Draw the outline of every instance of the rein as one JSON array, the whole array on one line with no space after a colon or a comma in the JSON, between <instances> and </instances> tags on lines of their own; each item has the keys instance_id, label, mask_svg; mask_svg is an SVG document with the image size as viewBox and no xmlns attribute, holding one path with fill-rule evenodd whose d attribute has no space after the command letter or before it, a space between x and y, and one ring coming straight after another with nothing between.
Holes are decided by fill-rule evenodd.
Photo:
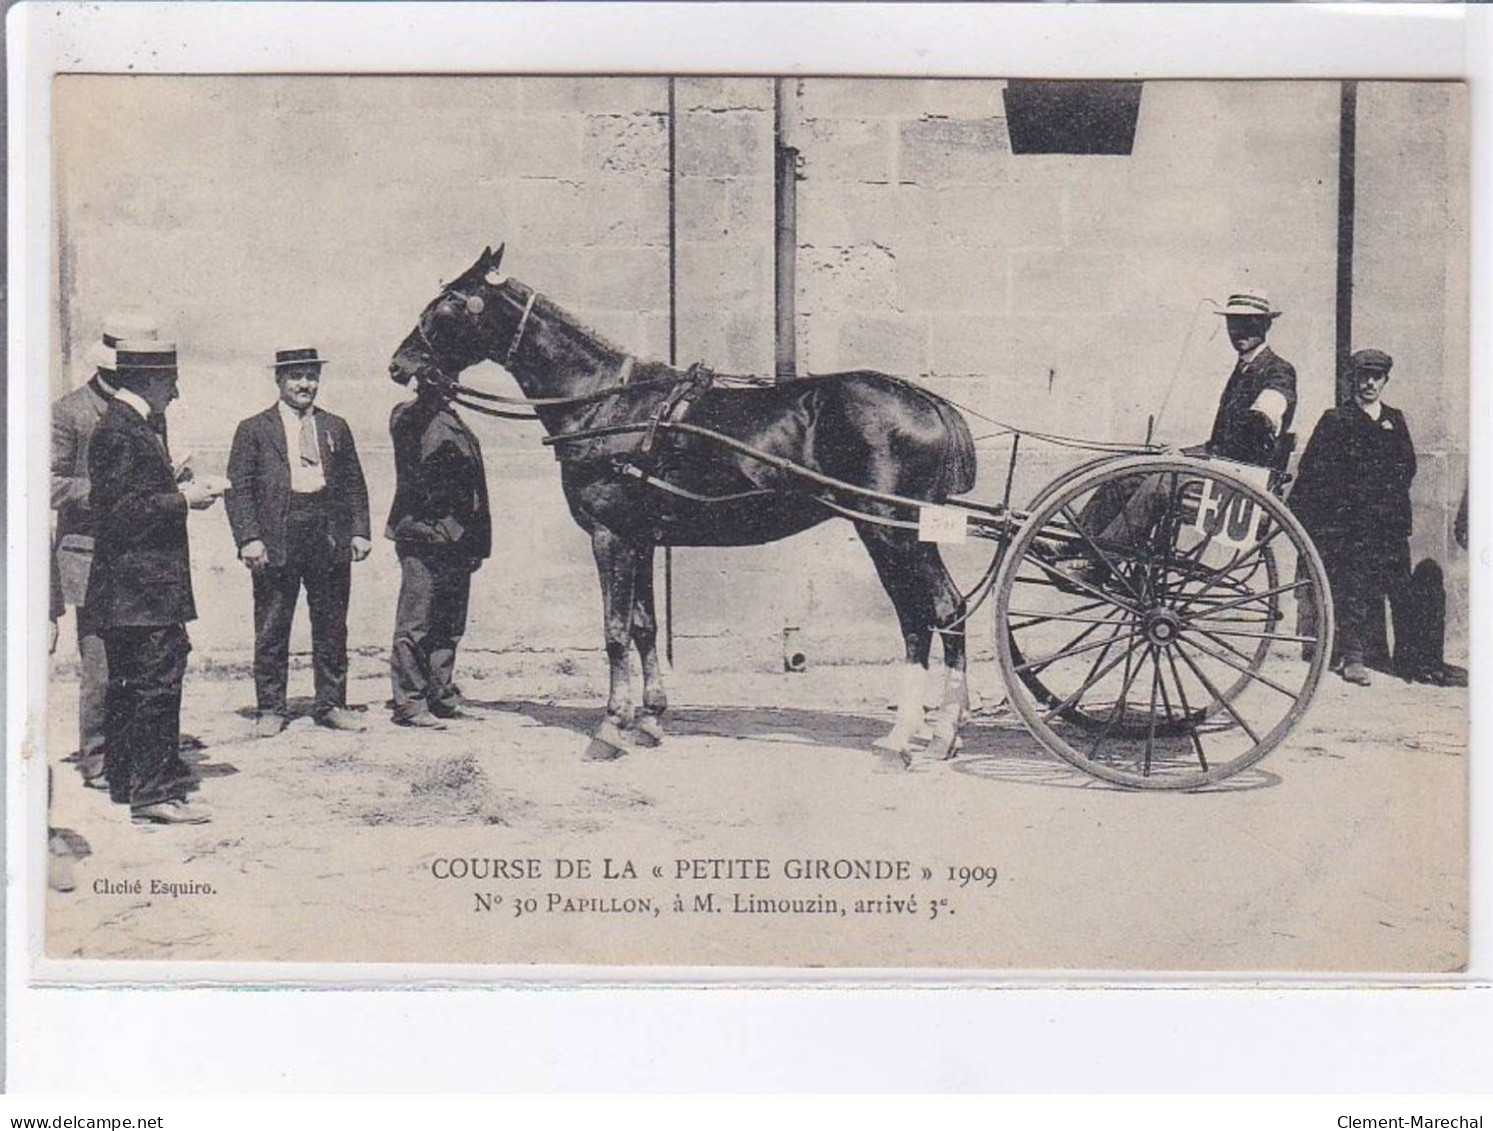
<instances>
[{"instance_id":1,"label":"rein","mask_svg":"<svg viewBox=\"0 0 1493 1131\"><path fill-rule=\"evenodd\" d=\"M528 398L507 396L475 389L456 380L452 382L459 395L486 403L538 408L563 408L596 402L634 391L675 385L683 378L678 375L633 382L628 381L636 361L629 355L618 369L619 384L590 392L567 397ZM473 408L482 411L478 405L467 405ZM533 417L518 417L527 420Z\"/></svg>"}]
</instances>

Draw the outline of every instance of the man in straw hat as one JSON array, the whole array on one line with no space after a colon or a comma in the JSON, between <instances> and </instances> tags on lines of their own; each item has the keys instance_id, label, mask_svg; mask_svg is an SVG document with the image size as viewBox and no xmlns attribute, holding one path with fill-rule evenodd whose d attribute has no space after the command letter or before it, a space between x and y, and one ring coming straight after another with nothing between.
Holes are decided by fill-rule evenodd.
<instances>
[{"instance_id":1,"label":"man in straw hat","mask_svg":"<svg viewBox=\"0 0 1493 1131\"><path fill-rule=\"evenodd\" d=\"M367 488L351 431L343 418L315 407L325 360L314 347L277 350L271 369L279 391L275 405L239 423L232 444L228 472L233 485L225 506L240 558L251 572L254 606L255 644L254 673L257 705L256 736L273 737L286 725L289 639L301 587L305 588L311 623L315 694L314 718L318 724L337 730L362 731L365 725L346 709L347 624L352 562L365 560L371 549Z\"/></svg>"},{"instance_id":2,"label":"man in straw hat","mask_svg":"<svg viewBox=\"0 0 1493 1131\"><path fill-rule=\"evenodd\" d=\"M129 805L136 823L200 823L210 819L204 810L185 801L194 779L179 754L180 703L189 644L185 624L195 618L187 525L188 510L211 507L224 486L210 479L180 481L160 430L152 423L177 396L177 350L171 342L118 340L115 344L115 392L88 446L89 506L94 522L95 547L85 600L102 632L109 670L105 770L112 799Z\"/></svg>"},{"instance_id":3,"label":"man in straw hat","mask_svg":"<svg viewBox=\"0 0 1493 1131\"><path fill-rule=\"evenodd\" d=\"M1231 295L1224 307L1215 312L1226 319L1226 331L1238 359L1220 398L1208 441L1185 450L1185 454L1211 456L1256 466L1275 466L1282 436L1289 430L1297 403L1295 369L1265 345L1273 321L1282 314L1265 297L1243 291ZM1151 476L1121 480L1098 492L1086 503L1078 521L1090 534L1115 546L1132 546L1145 537L1164 509L1166 493L1161 477ZM1101 582L1109 571L1096 561L1085 571L1086 581Z\"/></svg>"},{"instance_id":4,"label":"man in straw hat","mask_svg":"<svg viewBox=\"0 0 1493 1131\"><path fill-rule=\"evenodd\" d=\"M56 513L53 558L57 613L74 608L80 668L78 767L87 785L107 789L104 773L105 704L108 681L107 659L100 627L85 600L94 551L94 525L89 503L91 484L88 468L88 445L116 391L114 347L123 339L154 340L157 330L145 320L114 317L106 321L101 341L89 352L95 370L87 382L53 402L51 416L50 506Z\"/></svg>"},{"instance_id":5,"label":"man in straw hat","mask_svg":"<svg viewBox=\"0 0 1493 1131\"><path fill-rule=\"evenodd\" d=\"M1389 355L1377 349L1355 351L1350 358L1352 401L1323 413L1303 454L1289 504L1310 533L1327 569L1338 625L1335 665L1346 681L1366 687L1372 681L1365 664L1371 622L1376 615L1382 627L1384 602L1387 597L1394 615L1397 661L1410 654L1416 616L1411 594L1410 535L1412 531L1411 483L1416 471L1416 453L1403 413L1380 399L1393 365Z\"/></svg>"},{"instance_id":6,"label":"man in straw hat","mask_svg":"<svg viewBox=\"0 0 1493 1131\"><path fill-rule=\"evenodd\" d=\"M1218 313L1226 319L1226 332L1239 358L1221 397L1210 437L1204 447L1207 454L1243 463L1270 467L1275 461L1279 439L1289 430L1297 403L1295 369L1271 350L1265 342L1274 320L1282 315L1264 297L1248 293L1235 293Z\"/></svg>"}]
</instances>

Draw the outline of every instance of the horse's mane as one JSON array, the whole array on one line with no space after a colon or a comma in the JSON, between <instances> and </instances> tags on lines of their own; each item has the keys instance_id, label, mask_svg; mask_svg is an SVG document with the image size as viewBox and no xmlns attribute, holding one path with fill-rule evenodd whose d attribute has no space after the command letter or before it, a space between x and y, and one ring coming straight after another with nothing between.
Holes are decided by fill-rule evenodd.
<instances>
[{"instance_id":1,"label":"horse's mane","mask_svg":"<svg viewBox=\"0 0 1493 1131\"><path fill-rule=\"evenodd\" d=\"M629 351L619 346L603 335L578 321L573 315L543 295L536 293L535 306L541 315L547 319L552 320L571 334L583 339L593 346L620 356L626 355Z\"/></svg>"}]
</instances>

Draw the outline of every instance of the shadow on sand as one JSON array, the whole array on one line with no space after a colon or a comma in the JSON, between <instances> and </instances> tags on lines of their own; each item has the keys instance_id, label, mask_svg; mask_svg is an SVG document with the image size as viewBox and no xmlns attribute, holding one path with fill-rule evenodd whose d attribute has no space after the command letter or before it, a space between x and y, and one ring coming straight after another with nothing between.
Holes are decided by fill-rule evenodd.
<instances>
[{"instance_id":1,"label":"shadow on sand","mask_svg":"<svg viewBox=\"0 0 1493 1131\"><path fill-rule=\"evenodd\" d=\"M835 712L795 708L731 706L671 707L663 721L671 737L705 736L755 742L781 742L836 750L871 751L873 742L888 731L889 721L869 713ZM1127 788L1094 778L1047 751L1011 716L977 716L963 727L961 753L947 764L956 772L980 779L1038 787L1133 792ZM542 726L575 732L579 748L590 736L602 718L602 709L515 700L471 700L471 705L482 710L519 714ZM1280 781L1279 776L1255 766L1219 783L1194 792L1240 792L1275 787Z\"/></svg>"}]
</instances>

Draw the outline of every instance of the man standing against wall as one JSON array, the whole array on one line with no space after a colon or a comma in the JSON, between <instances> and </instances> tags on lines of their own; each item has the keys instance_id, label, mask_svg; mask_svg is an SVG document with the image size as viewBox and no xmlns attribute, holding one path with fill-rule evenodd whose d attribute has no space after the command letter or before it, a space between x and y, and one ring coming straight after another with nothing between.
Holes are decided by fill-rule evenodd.
<instances>
[{"instance_id":1,"label":"man standing against wall","mask_svg":"<svg viewBox=\"0 0 1493 1131\"><path fill-rule=\"evenodd\" d=\"M396 470L396 491L385 534L395 542L402 571L391 660L395 723L406 726L442 729L445 719L463 717L460 694L453 680L456 649L465 629L472 574L491 553L491 525L484 466L479 441L455 413L448 394L429 382L421 383L415 399L395 406L390 423Z\"/></svg>"},{"instance_id":2,"label":"man standing against wall","mask_svg":"<svg viewBox=\"0 0 1493 1131\"><path fill-rule=\"evenodd\" d=\"M1345 680L1366 687L1372 682L1365 665L1368 630L1375 615L1382 625L1384 600L1388 596L1394 616L1398 651L1414 617L1410 595L1411 577L1409 539L1413 526L1409 488L1416 471L1416 455L1404 414L1380 400L1393 360L1381 351L1369 349L1355 352L1350 359L1353 401L1326 411L1318 423L1302 457L1289 504L1313 538L1328 573L1338 625L1337 663Z\"/></svg>"},{"instance_id":3,"label":"man standing against wall","mask_svg":"<svg viewBox=\"0 0 1493 1131\"><path fill-rule=\"evenodd\" d=\"M53 567L54 588L53 613L59 616L68 606L74 610L80 669L78 767L87 785L106 787L103 775L105 704L108 681L107 658L97 619L85 601L94 551L94 524L88 501L91 487L88 470L88 445L115 393L112 355L101 358L90 380L52 403L51 419L50 503L56 514Z\"/></svg>"},{"instance_id":4,"label":"man standing against wall","mask_svg":"<svg viewBox=\"0 0 1493 1131\"><path fill-rule=\"evenodd\" d=\"M85 384L53 402L51 420L50 496L56 519L54 539L52 612L54 623L69 606L74 610L80 669L78 767L87 786L105 789L103 751L108 670L104 644L96 618L85 602L94 551L93 517L89 507L88 447L115 391L114 348L124 339L153 341L158 334L151 319L113 317L107 321L99 345L95 347L96 371Z\"/></svg>"},{"instance_id":5,"label":"man standing against wall","mask_svg":"<svg viewBox=\"0 0 1493 1131\"><path fill-rule=\"evenodd\" d=\"M195 618L187 527L188 510L210 507L223 490L215 481L193 479L180 483L158 424L177 392L177 351L170 343L119 341L116 347L116 392L90 442L87 461L90 481L89 506L94 519L95 551L85 601L102 633L109 668L105 771L113 800L128 804L137 823L204 823L209 815L184 800L193 776L179 755L180 704L189 644L185 624Z\"/></svg>"},{"instance_id":6,"label":"man standing against wall","mask_svg":"<svg viewBox=\"0 0 1493 1131\"><path fill-rule=\"evenodd\" d=\"M228 471L232 487L225 504L235 542L252 578L255 633L256 736L273 737L286 726L289 640L300 589L305 587L311 623L316 723L333 729L362 732L364 725L346 710L347 624L352 562L364 561L371 549L367 488L351 431L343 418L314 407L325 362L314 347L278 350L272 368L280 395L273 406L239 423L232 445Z\"/></svg>"}]
</instances>

